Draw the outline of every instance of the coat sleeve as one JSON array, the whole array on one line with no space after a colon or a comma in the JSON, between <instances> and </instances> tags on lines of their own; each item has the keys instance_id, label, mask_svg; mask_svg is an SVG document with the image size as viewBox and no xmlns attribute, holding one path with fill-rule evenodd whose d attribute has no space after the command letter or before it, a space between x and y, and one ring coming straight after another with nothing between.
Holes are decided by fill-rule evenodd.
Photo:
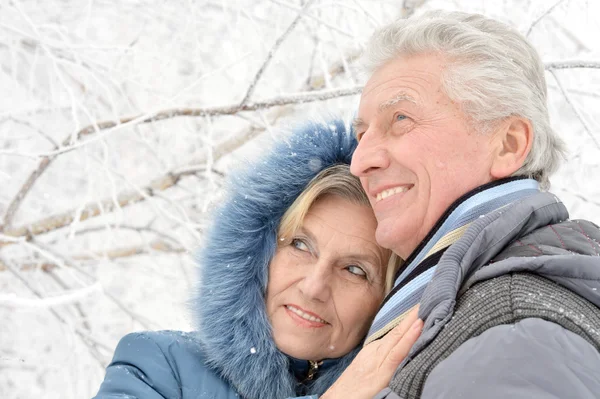
<instances>
[{"instance_id":1,"label":"coat sleeve","mask_svg":"<svg viewBox=\"0 0 600 399\"><path fill-rule=\"evenodd\" d=\"M531 399L554 398L597 398L600 391L600 354L588 341L556 324L537 318L529 318L512 325L497 326L466 342L433 369L425 383L421 398L426 399L460 398L464 399L477 398L524 398Z\"/></svg>"},{"instance_id":2,"label":"coat sleeve","mask_svg":"<svg viewBox=\"0 0 600 399\"><path fill-rule=\"evenodd\" d=\"M213 370L207 366L204 354L193 334L177 331L132 333L122 338L117 347L112 361L107 368L105 378L95 399L164 399L195 399L200 398L223 399L239 399L239 396L233 388Z\"/></svg>"},{"instance_id":3,"label":"coat sleeve","mask_svg":"<svg viewBox=\"0 0 600 399\"><path fill-rule=\"evenodd\" d=\"M169 398L182 399L180 384L167 358L156 341L146 333L133 333L125 336L118 344L112 361L107 368L105 378L95 399L114 399L118 398L157 399Z\"/></svg>"}]
</instances>

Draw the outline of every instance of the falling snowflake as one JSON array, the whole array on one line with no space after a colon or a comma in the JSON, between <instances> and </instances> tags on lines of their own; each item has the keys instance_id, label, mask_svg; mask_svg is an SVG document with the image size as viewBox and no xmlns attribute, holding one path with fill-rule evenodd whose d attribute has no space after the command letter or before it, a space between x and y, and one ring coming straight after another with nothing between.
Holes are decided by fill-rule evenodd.
<instances>
[{"instance_id":1,"label":"falling snowflake","mask_svg":"<svg viewBox=\"0 0 600 399\"><path fill-rule=\"evenodd\" d=\"M322 161L318 158L311 158L308 162L308 166L312 172L317 172L321 170L322 166Z\"/></svg>"}]
</instances>

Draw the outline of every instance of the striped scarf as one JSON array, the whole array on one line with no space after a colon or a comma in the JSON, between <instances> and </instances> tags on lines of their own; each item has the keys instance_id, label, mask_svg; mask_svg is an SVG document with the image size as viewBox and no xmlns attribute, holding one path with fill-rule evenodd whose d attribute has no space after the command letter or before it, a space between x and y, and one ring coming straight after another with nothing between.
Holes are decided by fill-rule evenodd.
<instances>
[{"instance_id":1,"label":"striped scarf","mask_svg":"<svg viewBox=\"0 0 600 399\"><path fill-rule=\"evenodd\" d=\"M368 333L365 344L382 337L393 328L418 304L425 289L434 274L438 262L447 248L459 239L467 229L472 221L489 213L527 196L539 192L538 181L521 177L515 177L492 182L477 188L464 195L452 204L417 248L409 256L401 273L397 278L393 288L386 298L375 318Z\"/></svg>"}]
</instances>

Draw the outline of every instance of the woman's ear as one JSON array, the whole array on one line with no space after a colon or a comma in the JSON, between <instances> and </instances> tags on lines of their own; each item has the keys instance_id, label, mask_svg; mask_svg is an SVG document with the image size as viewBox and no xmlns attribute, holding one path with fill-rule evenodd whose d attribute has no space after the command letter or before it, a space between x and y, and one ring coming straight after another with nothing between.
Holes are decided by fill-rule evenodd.
<instances>
[{"instance_id":1,"label":"woman's ear","mask_svg":"<svg viewBox=\"0 0 600 399\"><path fill-rule=\"evenodd\" d=\"M490 172L493 178L498 179L504 178L510 176L522 166L531 149L533 138L533 128L530 121L521 117L513 116L504 121L496 132L496 140L497 148Z\"/></svg>"}]
</instances>

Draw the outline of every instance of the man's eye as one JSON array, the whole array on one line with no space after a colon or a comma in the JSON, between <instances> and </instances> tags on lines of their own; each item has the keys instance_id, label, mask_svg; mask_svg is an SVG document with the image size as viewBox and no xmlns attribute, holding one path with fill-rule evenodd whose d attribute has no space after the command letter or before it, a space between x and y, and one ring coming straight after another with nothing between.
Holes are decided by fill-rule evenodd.
<instances>
[{"instance_id":1,"label":"man's eye","mask_svg":"<svg viewBox=\"0 0 600 399\"><path fill-rule=\"evenodd\" d=\"M309 247L308 246L303 240L296 238L291 241L291 245L295 248L299 250L308 252L309 251Z\"/></svg>"},{"instance_id":2,"label":"man's eye","mask_svg":"<svg viewBox=\"0 0 600 399\"><path fill-rule=\"evenodd\" d=\"M351 273L358 276L365 277L366 277L366 274L364 270L360 267L356 265L351 265L346 267L346 269Z\"/></svg>"},{"instance_id":3,"label":"man's eye","mask_svg":"<svg viewBox=\"0 0 600 399\"><path fill-rule=\"evenodd\" d=\"M360 142L360 141L362 138L364 134L364 132L360 132L362 133L357 133L356 137L358 142Z\"/></svg>"},{"instance_id":4,"label":"man's eye","mask_svg":"<svg viewBox=\"0 0 600 399\"><path fill-rule=\"evenodd\" d=\"M407 117L406 116L401 114L397 114L395 117L395 121L401 121L407 119Z\"/></svg>"}]
</instances>

